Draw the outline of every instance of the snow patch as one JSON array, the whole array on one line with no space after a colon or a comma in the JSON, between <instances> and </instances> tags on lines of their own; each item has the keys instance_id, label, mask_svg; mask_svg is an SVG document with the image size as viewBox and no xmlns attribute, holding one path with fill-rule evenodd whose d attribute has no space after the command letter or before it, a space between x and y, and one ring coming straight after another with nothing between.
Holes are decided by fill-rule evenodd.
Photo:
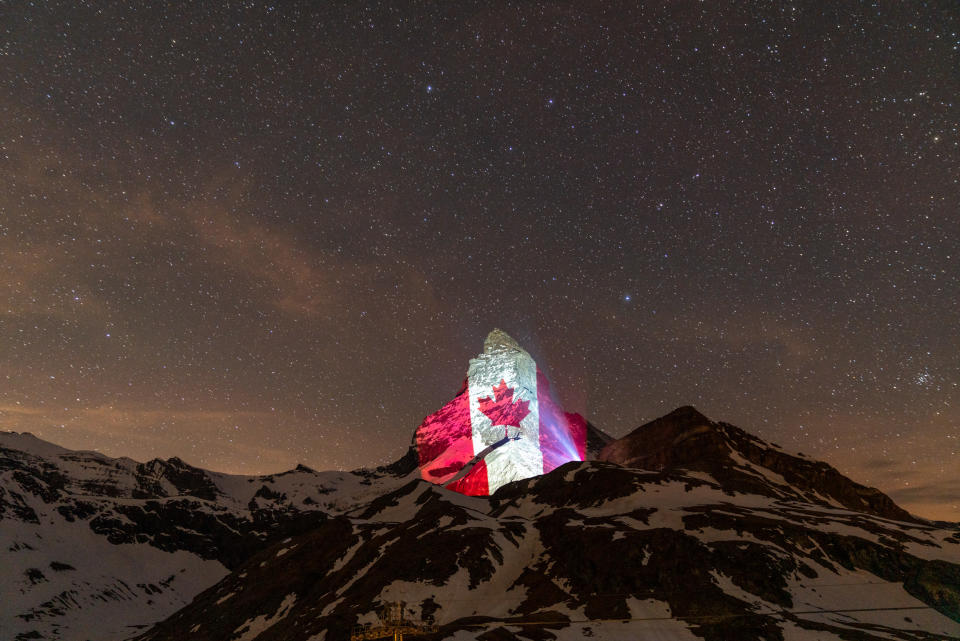
<instances>
[{"instance_id":1,"label":"snow patch","mask_svg":"<svg viewBox=\"0 0 960 641\"><path fill-rule=\"evenodd\" d=\"M248 620L235 629L233 635L240 634L240 637L236 637L233 641L252 641L263 632L277 623L288 615L296 600L296 593L291 593L284 598L276 612L271 615L261 615Z\"/></svg>"},{"instance_id":2,"label":"snow patch","mask_svg":"<svg viewBox=\"0 0 960 641\"><path fill-rule=\"evenodd\" d=\"M91 530L85 521L66 522L55 510L57 504L45 505L38 500L34 505L43 526L5 518L0 529L0 550L4 551L2 563L4 580L0 580L0 636L6 639L36 630L46 638L87 638L109 641L130 637L131 628L153 624L181 609L197 594L213 585L227 574L226 568L217 561L205 560L185 551L166 552L146 544L114 544ZM46 580L34 584L24 578L29 568L42 568ZM52 562L67 563L75 569L59 572L46 570ZM28 540L30 547L16 545Z\"/></svg>"}]
</instances>

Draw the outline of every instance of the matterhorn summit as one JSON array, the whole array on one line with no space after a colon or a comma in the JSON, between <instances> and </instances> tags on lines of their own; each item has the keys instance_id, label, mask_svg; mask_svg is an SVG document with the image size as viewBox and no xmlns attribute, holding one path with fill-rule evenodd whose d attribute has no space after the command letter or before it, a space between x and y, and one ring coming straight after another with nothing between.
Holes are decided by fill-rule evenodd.
<instances>
[{"instance_id":1,"label":"matterhorn summit","mask_svg":"<svg viewBox=\"0 0 960 641\"><path fill-rule=\"evenodd\" d=\"M567 462L586 460L587 429L585 420L580 415L564 413L551 394L548 381L531 356L512 338L501 329L493 329L485 340L483 353L470 360L465 383L456 397L439 410L427 417L418 429L415 438L422 478L468 495L489 495L507 483L544 474Z\"/></svg>"}]
</instances>

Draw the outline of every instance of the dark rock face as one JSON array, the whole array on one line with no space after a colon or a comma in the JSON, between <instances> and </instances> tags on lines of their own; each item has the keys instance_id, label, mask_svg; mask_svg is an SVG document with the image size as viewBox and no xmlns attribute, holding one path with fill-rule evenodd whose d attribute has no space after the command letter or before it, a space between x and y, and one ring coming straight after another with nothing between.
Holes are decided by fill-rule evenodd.
<instances>
[{"instance_id":1,"label":"dark rock face","mask_svg":"<svg viewBox=\"0 0 960 641\"><path fill-rule=\"evenodd\" d=\"M27 504L21 494L12 490L6 490L0 486L0 519L7 518L14 518L23 521L35 524L39 524L39 520L34 509Z\"/></svg>"},{"instance_id":2,"label":"dark rock face","mask_svg":"<svg viewBox=\"0 0 960 641\"><path fill-rule=\"evenodd\" d=\"M157 459L136 466L136 480L137 486L133 491L133 498L158 498L171 495L185 495L215 501L221 493L204 471L187 464L179 458L175 457L165 461ZM172 493L166 491L161 483L161 479L169 482L176 491Z\"/></svg>"},{"instance_id":3,"label":"dark rock face","mask_svg":"<svg viewBox=\"0 0 960 641\"><path fill-rule=\"evenodd\" d=\"M603 448L614 441L615 439L604 432L588 421L587 424L587 441L586 445L587 455L587 460L596 460Z\"/></svg>"},{"instance_id":4,"label":"dark rock face","mask_svg":"<svg viewBox=\"0 0 960 641\"><path fill-rule=\"evenodd\" d=\"M636 429L628 435L607 445L597 459L631 467L656 470L680 469L697 470L709 473L728 490L779 496L793 494L802 499L823 504L830 498L847 508L901 521L920 522L877 489L855 483L826 463L790 455L730 424L713 422L692 407L685 406ZM754 466L768 470L782 477L783 483L765 481L733 459L735 454Z\"/></svg>"},{"instance_id":5,"label":"dark rock face","mask_svg":"<svg viewBox=\"0 0 960 641\"><path fill-rule=\"evenodd\" d=\"M115 544L147 543L162 550L170 552L185 550L205 559L215 559L229 568L236 567L253 553L276 540L311 529L326 519L326 514L317 511L309 512L287 511L281 512L255 511L252 518L223 509L216 510L193 499L176 499L167 501L150 500L138 505L119 505L110 510L101 512L89 522L90 529Z\"/></svg>"},{"instance_id":6,"label":"dark rock face","mask_svg":"<svg viewBox=\"0 0 960 641\"><path fill-rule=\"evenodd\" d=\"M712 422L691 406L685 406L638 428L626 436L606 445L598 456L598 460L611 462L630 467L659 470L697 461L728 458L728 449L724 440L716 430L711 428Z\"/></svg>"}]
</instances>

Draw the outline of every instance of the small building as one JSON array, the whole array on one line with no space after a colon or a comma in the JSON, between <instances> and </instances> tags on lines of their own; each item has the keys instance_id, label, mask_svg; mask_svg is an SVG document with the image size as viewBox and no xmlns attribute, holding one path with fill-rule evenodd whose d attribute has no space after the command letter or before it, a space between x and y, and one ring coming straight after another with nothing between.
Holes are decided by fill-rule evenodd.
<instances>
[{"instance_id":1,"label":"small building","mask_svg":"<svg viewBox=\"0 0 960 641\"><path fill-rule=\"evenodd\" d=\"M413 637L438 632L438 625L421 621L406 616L406 601L386 602L378 611L379 622L377 625L369 624L354 626L350 639L352 641L362 641L382 639L393 639L393 641L403 641L405 636Z\"/></svg>"}]
</instances>

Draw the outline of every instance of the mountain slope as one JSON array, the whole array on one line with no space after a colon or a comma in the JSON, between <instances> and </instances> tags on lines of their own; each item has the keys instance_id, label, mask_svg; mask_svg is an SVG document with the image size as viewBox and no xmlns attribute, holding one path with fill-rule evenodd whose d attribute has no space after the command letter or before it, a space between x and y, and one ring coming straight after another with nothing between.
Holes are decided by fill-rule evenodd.
<instances>
[{"instance_id":1,"label":"mountain slope","mask_svg":"<svg viewBox=\"0 0 960 641\"><path fill-rule=\"evenodd\" d=\"M960 639L960 530L942 528L915 518L891 519L876 512L890 511L882 500L823 464L786 454L732 426L714 423L687 407L682 409L606 447L605 456L633 462L640 438L648 439L658 470L633 469L609 462L569 463L546 475L508 484L491 497L467 497L417 480L257 554L186 607L142 636L141 640L214 639L317 641L347 638L353 625L375 622L377 609L387 602L405 600L411 617L433 620L440 626L433 639L613 639L636 638L703 639ZM853 510L842 504L850 489L873 499Z\"/></svg>"}]
</instances>

